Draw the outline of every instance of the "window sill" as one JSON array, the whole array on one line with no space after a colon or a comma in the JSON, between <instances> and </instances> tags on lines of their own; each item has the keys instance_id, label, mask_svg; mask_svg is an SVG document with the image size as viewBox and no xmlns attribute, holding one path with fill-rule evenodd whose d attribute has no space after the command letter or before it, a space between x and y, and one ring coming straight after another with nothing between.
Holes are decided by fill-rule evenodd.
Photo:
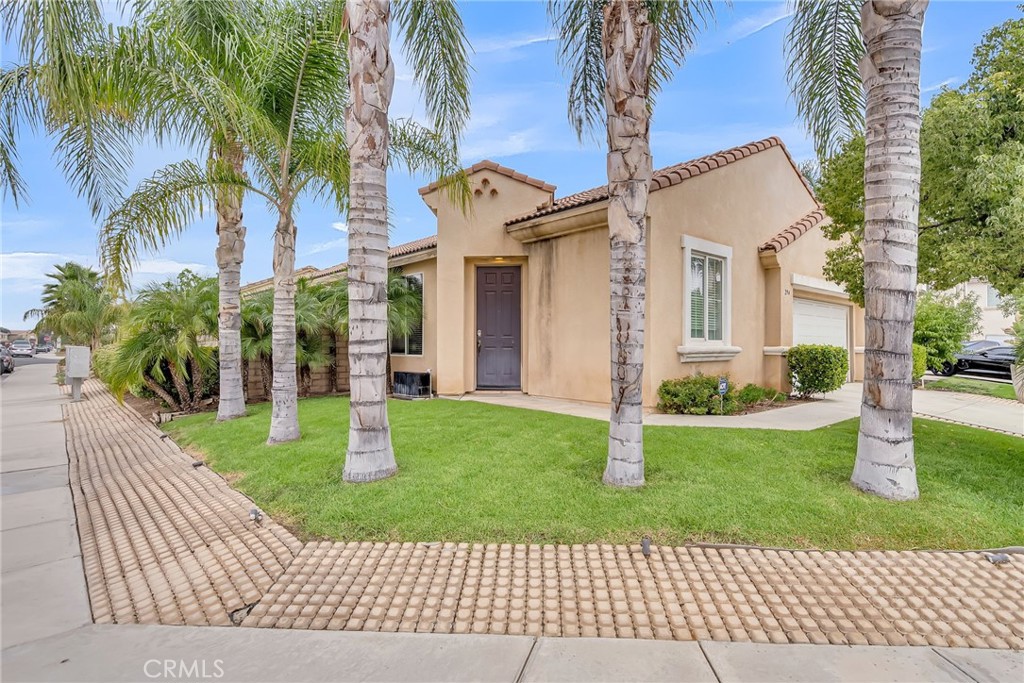
<instances>
[{"instance_id":1,"label":"window sill","mask_svg":"<svg viewBox=\"0 0 1024 683\"><path fill-rule=\"evenodd\" d=\"M713 345L689 345L677 347L677 352L681 363L709 362L716 361L729 361L742 351L741 347L723 345L719 346Z\"/></svg>"}]
</instances>

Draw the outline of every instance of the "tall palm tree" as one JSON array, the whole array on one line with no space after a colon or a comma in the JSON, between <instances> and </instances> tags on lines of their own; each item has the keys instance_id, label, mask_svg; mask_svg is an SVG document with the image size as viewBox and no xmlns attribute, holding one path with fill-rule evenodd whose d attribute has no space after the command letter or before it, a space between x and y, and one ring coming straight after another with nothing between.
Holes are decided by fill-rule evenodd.
<instances>
[{"instance_id":1,"label":"tall palm tree","mask_svg":"<svg viewBox=\"0 0 1024 683\"><path fill-rule=\"evenodd\" d=\"M0 153L5 187L16 199L25 192L17 167L16 132L19 119L58 134L56 146L70 182L87 195L97 216L116 206L131 163L132 143L145 134L209 148L209 162L242 171L245 156L230 121L230 103L224 101L245 77L263 4L237 0L167 0L161 3L125 2L136 21L105 33L99 3L92 0L50 0L7 3L3 10L9 33L19 26L25 64L4 71L0 78L0 103L6 115L0 118ZM219 242L216 253L220 283L219 341L220 349L220 399L217 419L229 419L246 413L242 388L239 329L239 291L245 232L242 222L241 195L235 188L219 187L214 204ZM103 264L111 287L123 291L133 260L116 252ZM185 226L169 225L163 228L170 232Z\"/></svg>"},{"instance_id":2,"label":"tall palm tree","mask_svg":"<svg viewBox=\"0 0 1024 683\"><path fill-rule=\"evenodd\" d=\"M389 135L388 114L394 81L394 66L390 52L390 27L393 9L390 0L350 0L345 4L351 101L347 109L346 124L351 159L348 276L350 314L349 329L349 356L351 391L349 439L342 479L348 482L369 482L393 475L397 469L388 420L386 399L387 329L387 168L389 161ZM469 88L468 45L454 0L395 2L395 18L436 134L456 145L469 112Z\"/></svg>"},{"instance_id":3,"label":"tall palm tree","mask_svg":"<svg viewBox=\"0 0 1024 683\"><path fill-rule=\"evenodd\" d=\"M789 78L800 112L816 140L819 156L827 157L848 134L865 126L865 211L863 248L865 275L865 368L857 456L851 481L859 489L898 501L918 498L912 422L912 345L917 276L917 246L920 176L920 73L923 22L928 0L798 0L788 39Z\"/></svg>"},{"instance_id":4,"label":"tall palm tree","mask_svg":"<svg viewBox=\"0 0 1024 683\"><path fill-rule=\"evenodd\" d=\"M112 332L115 324L123 313L123 306L114 299L109 290L105 288L100 273L74 262L54 266L56 271L45 275L53 281L43 286L42 307L28 311L24 315L25 320L38 319L37 330L48 329L61 336L65 344L85 344L95 351Z\"/></svg>"},{"instance_id":5,"label":"tall palm tree","mask_svg":"<svg viewBox=\"0 0 1024 683\"><path fill-rule=\"evenodd\" d=\"M347 60L341 34L341 6L333 1L297 0L267 9L261 32L252 43L260 48L251 54L245 66L248 77L221 94L228 109L228 120L248 161L245 173L226 163L213 162L202 166L190 160L169 165L144 182L108 218L102 230L101 250L109 263L125 263L136 253L138 246L158 247L190 223L209 204L211 191L249 192L260 196L277 216L274 234L273 265L274 278L272 415L268 443L275 444L300 438L297 408L295 289L296 204L303 194L330 201L341 212L348 206L349 154L342 118L346 94ZM411 169L451 173L457 158L448 141L408 120L397 124L395 159ZM216 82L216 73L205 75L204 82Z\"/></svg>"},{"instance_id":6,"label":"tall palm tree","mask_svg":"<svg viewBox=\"0 0 1024 683\"><path fill-rule=\"evenodd\" d=\"M714 14L710 1L567 0L550 2L548 10L561 41L560 60L569 75L569 118L580 138L595 127L603 112L607 137L608 218L610 253L611 408L607 464L602 480L611 486L632 487L644 485L643 422L642 402L646 285L646 239L649 184L653 173L650 145L650 119L654 94L682 62L700 28Z\"/></svg>"}]
</instances>

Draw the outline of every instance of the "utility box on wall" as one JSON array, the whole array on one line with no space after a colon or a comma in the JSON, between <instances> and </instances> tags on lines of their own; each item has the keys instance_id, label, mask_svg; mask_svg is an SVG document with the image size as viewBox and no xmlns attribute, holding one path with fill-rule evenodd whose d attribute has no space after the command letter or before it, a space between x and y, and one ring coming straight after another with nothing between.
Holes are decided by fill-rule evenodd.
<instances>
[{"instance_id":1,"label":"utility box on wall","mask_svg":"<svg viewBox=\"0 0 1024 683\"><path fill-rule=\"evenodd\" d=\"M72 400L81 400L81 389L84 379L88 378L90 370L90 349L86 346L65 346L65 378L70 380L72 391Z\"/></svg>"}]
</instances>

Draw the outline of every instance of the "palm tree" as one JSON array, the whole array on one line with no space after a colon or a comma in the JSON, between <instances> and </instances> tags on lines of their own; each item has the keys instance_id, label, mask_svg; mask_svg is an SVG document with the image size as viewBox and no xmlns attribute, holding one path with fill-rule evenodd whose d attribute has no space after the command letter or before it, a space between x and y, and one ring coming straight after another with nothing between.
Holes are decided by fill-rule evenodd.
<instances>
[{"instance_id":1,"label":"palm tree","mask_svg":"<svg viewBox=\"0 0 1024 683\"><path fill-rule=\"evenodd\" d=\"M648 194L653 171L650 147L650 120L653 94L683 61L700 27L714 14L711 2L679 0L663 2L628 0L553 0L548 7L561 41L560 60L570 76L569 97L569 118L581 140L604 113L608 147L608 222L610 239L611 329L611 409L607 463L602 481L611 486L634 487L644 485L643 423L642 400L646 286L646 245Z\"/></svg>"},{"instance_id":2,"label":"palm tree","mask_svg":"<svg viewBox=\"0 0 1024 683\"><path fill-rule=\"evenodd\" d=\"M0 118L0 151L5 187L16 199L25 192L17 169L16 126L19 119L58 133L56 146L70 181L89 197L97 216L118 203L132 156L131 142L148 133L161 140L169 135L188 144L209 147L209 164L223 164L241 174L245 156L230 121L230 96L246 75L246 64L253 49L253 33L259 22L261 5L240 0L168 0L150 5L140 0L125 5L144 12L140 21L105 33L99 4L88 0L48 0L44 2L8 3L3 9L9 32L20 26L25 64L5 71L0 78L0 102L7 116ZM229 419L246 413L242 388L239 329L239 291L245 232L242 222L241 195L236 188L219 187L214 201L219 242L216 253L220 282L220 398L218 419ZM111 287L123 292L135 251L106 253L103 263ZM161 228L170 234L186 226L170 224Z\"/></svg>"},{"instance_id":3,"label":"palm tree","mask_svg":"<svg viewBox=\"0 0 1024 683\"><path fill-rule=\"evenodd\" d=\"M798 0L788 39L789 78L799 110L816 140L819 156L827 157L845 137L865 126L865 208L864 232L865 368L857 456L851 482L860 489L893 500L910 500L918 498L912 422L912 345L917 273L917 242L920 177L920 72L923 22L928 0L904 1Z\"/></svg>"},{"instance_id":4,"label":"palm tree","mask_svg":"<svg viewBox=\"0 0 1024 683\"><path fill-rule=\"evenodd\" d=\"M349 331L349 355L351 392L349 438L342 478L348 482L369 482L390 476L397 471L386 405L387 325L387 166L389 162L389 135L388 114L394 80L394 67L390 53L390 29L392 6L389 0L349 0L344 7L348 34L349 88L351 96L346 118L351 164L348 276L350 314ZM469 73L466 36L455 3L451 0L424 2L408 0L395 4L395 17L416 78L420 84L435 133L456 145L469 111Z\"/></svg>"},{"instance_id":5,"label":"palm tree","mask_svg":"<svg viewBox=\"0 0 1024 683\"><path fill-rule=\"evenodd\" d=\"M126 318L116 352L105 374L110 387L120 397L131 387L143 385L160 397L172 410L189 412L198 408L206 387L205 378L217 367L214 346L204 342L216 331L217 285L214 278L203 279L186 270L174 280L145 287L135 299Z\"/></svg>"},{"instance_id":6,"label":"palm tree","mask_svg":"<svg viewBox=\"0 0 1024 683\"><path fill-rule=\"evenodd\" d=\"M55 266L55 272L46 274L53 282L43 285L42 308L28 310L24 316L25 320L38 319L36 330L48 329L61 336L66 344L85 344L94 352L110 334L123 311L122 307L105 287L99 272L73 262Z\"/></svg>"},{"instance_id":7,"label":"palm tree","mask_svg":"<svg viewBox=\"0 0 1024 683\"><path fill-rule=\"evenodd\" d=\"M110 263L129 261L140 245L154 249L182 230L208 205L211 189L253 193L263 198L278 217L274 235L273 400L269 445L298 439L294 258L296 237L294 214L300 196L307 193L318 199L328 199L342 212L348 204L349 156L343 121L347 62L341 34L341 6L333 1L299 0L267 9L261 32L252 42L259 49L248 56L245 80L220 93L228 112L228 121L246 155L248 173L225 163L208 163L204 168L191 160L169 165L141 183L134 193L109 216L103 228L101 249ZM457 158L448 140L409 121L396 125L396 159L414 171L429 169L451 174ZM216 73L198 74L204 82L217 82Z\"/></svg>"}]
</instances>

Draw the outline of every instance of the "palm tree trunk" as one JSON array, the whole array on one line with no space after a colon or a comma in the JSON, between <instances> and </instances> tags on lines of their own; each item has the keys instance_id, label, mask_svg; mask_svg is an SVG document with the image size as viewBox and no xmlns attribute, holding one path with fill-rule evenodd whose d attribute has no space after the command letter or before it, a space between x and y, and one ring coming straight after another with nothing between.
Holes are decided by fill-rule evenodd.
<instances>
[{"instance_id":1,"label":"palm tree trunk","mask_svg":"<svg viewBox=\"0 0 1024 683\"><path fill-rule=\"evenodd\" d=\"M217 421L229 420L246 414L241 352L240 275L244 252L246 229L242 223L242 193L230 188L219 192L216 203L218 244L216 252L219 282L219 305L218 324L220 385ZM218 156L240 175L244 169L244 154L239 145L225 145L218 150Z\"/></svg>"},{"instance_id":2,"label":"palm tree trunk","mask_svg":"<svg viewBox=\"0 0 1024 683\"><path fill-rule=\"evenodd\" d=\"M920 173L920 68L923 20L927 2L869 0L862 5L862 29L867 51L860 67L867 95L866 117L864 257L865 279L865 371L857 456L851 482L860 489L892 500L910 500L918 498L912 424L912 344L917 276L917 250Z\"/></svg>"},{"instance_id":3,"label":"palm tree trunk","mask_svg":"<svg viewBox=\"0 0 1024 683\"><path fill-rule=\"evenodd\" d=\"M203 387L204 383L204 378L202 369L196 357L192 356L189 361L191 380L191 397L190 399L194 406L198 406L202 398Z\"/></svg>"},{"instance_id":4,"label":"palm tree trunk","mask_svg":"<svg viewBox=\"0 0 1024 683\"><path fill-rule=\"evenodd\" d=\"M348 3L345 9L349 32L350 88L352 102L346 115L351 164L348 284L349 303L350 423L348 448L342 478L348 482L368 482L391 476L397 471L387 414L385 370L387 351L387 216L388 109L394 82L394 67L389 54L390 3L386 0L356 0Z\"/></svg>"},{"instance_id":5,"label":"palm tree trunk","mask_svg":"<svg viewBox=\"0 0 1024 683\"><path fill-rule=\"evenodd\" d=\"M611 386L612 392L607 464L603 479L608 485L636 487L644 484L642 393L646 286L646 220L649 186L653 171L649 135L650 110L649 101L650 72L653 59L654 28L651 24L647 4L628 0L611 0L604 9L603 44L607 79L605 97L607 119L608 161L611 300L610 305L611 341Z\"/></svg>"},{"instance_id":6,"label":"palm tree trunk","mask_svg":"<svg viewBox=\"0 0 1024 683\"><path fill-rule=\"evenodd\" d=\"M272 369L269 361L266 357L261 355L260 360L260 370L263 393L263 400L271 400L272 373Z\"/></svg>"},{"instance_id":7,"label":"palm tree trunk","mask_svg":"<svg viewBox=\"0 0 1024 683\"><path fill-rule=\"evenodd\" d=\"M290 215L282 211L275 232L273 264L274 278L274 304L272 330L272 359L273 365L271 425L267 443L273 444L297 440L300 436L297 412L296 338L295 298L296 286L294 276L295 250L295 227Z\"/></svg>"},{"instance_id":8,"label":"palm tree trunk","mask_svg":"<svg viewBox=\"0 0 1024 683\"><path fill-rule=\"evenodd\" d=\"M169 371L172 381L179 397L178 404L181 411L189 412L192 408L191 394L189 392L186 379L172 364Z\"/></svg>"},{"instance_id":9,"label":"palm tree trunk","mask_svg":"<svg viewBox=\"0 0 1024 683\"><path fill-rule=\"evenodd\" d=\"M171 410L176 412L181 410L181 406L166 389L148 375L144 375L143 380L145 384L151 391L162 399L168 406Z\"/></svg>"}]
</instances>

